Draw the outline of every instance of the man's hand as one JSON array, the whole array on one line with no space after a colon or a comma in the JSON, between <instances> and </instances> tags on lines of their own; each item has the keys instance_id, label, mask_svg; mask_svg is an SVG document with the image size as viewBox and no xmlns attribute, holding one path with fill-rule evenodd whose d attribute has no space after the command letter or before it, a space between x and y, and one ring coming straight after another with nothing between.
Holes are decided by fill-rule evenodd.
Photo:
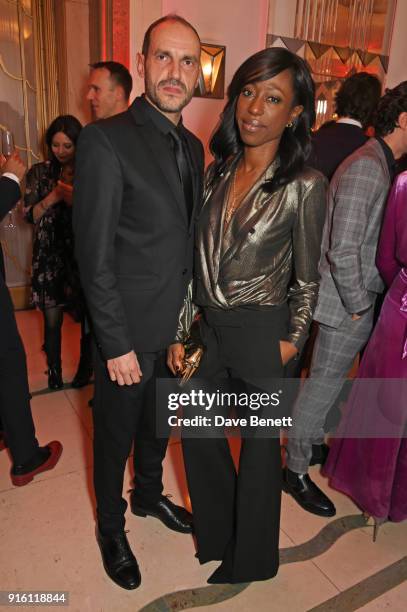
<instances>
[{"instance_id":1,"label":"man's hand","mask_svg":"<svg viewBox=\"0 0 407 612\"><path fill-rule=\"evenodd\" d=\"M294 357L295 357L298 352L298 350L295 345L288 341L282 340L280 340L280 350L282 362L284 366Z\"/></svg>"},{"instance_id":2,"label":"man's hand","mask_svg":"<svg viewBox=\"0 0 407 612\"><path fill-rule=\"evenodd\" d=\"M72 205L73 195L73 189L72 185L65 183L62 181L58 181L57 185L60 193L61 195L61 199L67 204L71 206Z\"/></svg>"},{"instance_id":3,"label":"man's hand","mask_svg":"<svg viewBox=\"0 0 407 612\"><path fill-rule=\"evenodd\" d=\"M5 160L4 156L0 156L2 157L0 164L1 169L3 173L8 172L16 175L20 182L23 179L26 171L26 167L22 160L17 152L14 152L9 158Z\"/></svg>"},{"instance_id":4,"label":"man's hand","mask_svg":"<svg viewBox=\"0 0 407 612\"><path fill-rule=\"evenodd\" d=\"M117 382L119 386L127 385L131 385L135 383L139 383L142 376L142 373L136 355L134 351L130 351L129 353L112 359L107 360L107 367L110 377L113 382Z\"/></svg>"},{"instance_id":5,"label":"man's hand","mask_svg":"<svg viewBox=\"0 0 407 612\"><path fill-rule=\"evenodd\" d=\"M185 350L183 344L179 343L171 344L167 350L167 365L173 374L177 375L178 371L182 368L184 356L185 356Z\"/></svg>"},{"instance_id":6,"label":"man's hand","mask_svg":"<svg viewBox=\"0 0 407 612\"><path fill-rule=\"evenodd\" d=\"M361 317L361 315L356 314L352 314L351 319L354 321L359 320Z\"/></svg>"}]
</instances>

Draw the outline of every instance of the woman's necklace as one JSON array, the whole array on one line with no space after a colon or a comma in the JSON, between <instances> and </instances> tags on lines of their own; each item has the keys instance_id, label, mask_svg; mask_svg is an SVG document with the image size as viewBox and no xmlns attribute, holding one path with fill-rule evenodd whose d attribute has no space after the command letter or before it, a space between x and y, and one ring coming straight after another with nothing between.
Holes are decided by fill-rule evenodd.
<instances>
[{"instance_id":1,"label":"woman's necklace","mask_svg":"<svg viewBox=\"0 0 407 612\"><path fill-rule=\"evenodd\" d=\"M225 215L224 224L224 231L226 231L233 216L236 211L239 207L241 203L252 188L259 178L265 171L268 166L266 166L250 185L249 188L236 193L236 179L239 165L238 163L233 173L230 194Z\"/></svg>"},{"instance_id":2,"label":"woman's necklace","mask_svg":"<svg viewBox=\"0 0 407 612\"><path fill-rule=\"evenodd\" d=\"M238 207L236 195L236 183L237 167L236 167L233 174L230 194L231 196L229 199L225 216L225 229L227 228L234 213L237 207Z\"/></svg>"}]
</instances>

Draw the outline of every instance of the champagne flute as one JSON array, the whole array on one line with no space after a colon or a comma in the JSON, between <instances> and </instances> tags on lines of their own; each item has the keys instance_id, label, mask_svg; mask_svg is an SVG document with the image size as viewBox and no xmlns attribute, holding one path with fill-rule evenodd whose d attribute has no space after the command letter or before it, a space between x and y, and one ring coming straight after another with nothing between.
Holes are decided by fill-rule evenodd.
<instances>
[{"instance_id":1,"label":"champagne flute","mask_svg":"<svg viewBox=\"0 0 407 612\"><path fill-rule=\"evenodd\" d=\"M14 139L13 134L11 131L7 130L2 130L2 149L3 155L7 158L11 156L14 150Z\"/></svg>"},{"instance_id":2,"label":"champagne flute","mask_svg":"<svg viewBox=\"0 0 407 612\"><path fill-rule=\"evenodd\" d=\"M14 140L13 133L8 130L2 130L2 153L7 159L11 156L14 150ZM13 229L15 226L13 222L13 212L9 210L8 217L8 223L4 227L7 229Z\"/></svg>"}]
</instances>

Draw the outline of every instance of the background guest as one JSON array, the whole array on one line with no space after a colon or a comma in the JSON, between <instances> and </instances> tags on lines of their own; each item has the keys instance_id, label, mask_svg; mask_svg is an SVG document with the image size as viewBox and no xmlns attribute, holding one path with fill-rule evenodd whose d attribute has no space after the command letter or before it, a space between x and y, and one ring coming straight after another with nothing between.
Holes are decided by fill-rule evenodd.
<instances>
[{"instance_id":1,"label":"background guest","mask_svg":"<svg viewBox=\"0 0 407 612\"><path fill-rule=\"evenodd\" d=\"M330 485L348 494L369 515L373 517L375 525L374 536L375 540L379 525L387 520L400 521L407 519L407 406L406 402L407 372L407 171L398 176L388 202L377 255L377 266L389 289L382 308L379 319L365 352L358 373L358 379L353 386L349 402L337 438L333 442L324 472L330 479ZM392 438L356 438L357 433L363 436L363 423L376 427L377 437L382 433L380 424L386 428L386 419L391 425ZM396 379L392 385L374 386L374 393L369 393L365 379ZM398 121L407 122L407 111Z\"/></svg>"},{"instance_id":2,"label":"background guest","mask_svg":"<svg viewBox=\"0 0 407 612\"><path fill-rule=\"evenodd\" d=\"M384 208L392 181L395 163L407 150L407 81L388 91L379 102L375 124L376 136L343 161L331 180L327 216L324 229L320 267L321 281L314 318L320 323L314 350L309 378L305 382L295 404L293 415L294 424L287 447L288 452L287 467L284 472L284 487L305 511L322 516L333 516L336 511L333 503L311 479L308 470L313 445L321 444L324 439L323 426L327 413L336 400L357 354L369 339L373 325L374 306L378 294L383 290L383 283L374 262Z\"/></svg>"},{"instance_id":3,"label":"background guest","mask_svg":"<svg viewBox=\"0 0 407 612\"><path fill-rule=\"evenodd\" d=\"M11 470L11 480L16 487L28 484L38 474L55 466L62 452L62 445L57 441L53 441L41 448L35 436L35 430L31 412L25 352L17 327L12 302L5 281L3 272L0 268L0 414L4 438L2 448L7 444L13 463ZM2 173L0 180L0 221L15 206L21 196L19 185L25 174L25 166L17 154L13 154L7 161L1 155L0 166ZM0 245L0 262L2 262L2 254Z\"/></svg>"},{"instance_id":4,"label":"background guest","mask_svg":"<svg viewBox=\"0 0 407 612\"><path fill-rule=\"evenodd\" d=\"M73 246L71 195L71 185L73 178L76 143L82 126L76 118L70 115L57 117L48 128L45 137L49 152L49 160L34 165L27 174L25 196L25 219L35 225L32 268L32 303L42 311L44 319L45 340L44 344L48 365L48 385L50 389L60 389L63 385L61 362L61 332L64 310L70 311L82 326L80 363L72 383L72 387L81 387L88 383L92 375L91 358L91 337L84 329L84 304L81 292L77 267L74 259Z\"/></svg>"},{"instance_id":5,"label":"background guest","mask_svg":"<svg viewBox=\"0 0 407 612\"><path fill-rule=\"evenodd\" d=\"M378 78L365 72L359 72L349 77L343 82L335 96L336 113L338 117L338 121L331 121L325 124L312 136L312 153L308 163L313 167L321 171L330 181L339 164L354 151L365 143L368 138L364 132L371 122L381 95L381 85Z\"/></svg>"},{"instance_id":6,"label":"background guest","mask_svg":"<svg viewBox=\"0 0 407 612\"><path fill-rule=\"evenodd\" d=\"M381 90L381 84L378 78L365 72L360 72L349 77L343 82L335 96L336 112L339 120L326 122L312 137L312 152L308 161L309 165L319 170L330 180L336 170L343 160L360 147L368 140L365 130L371 123L380 98ZM318 323L313 322L308 340L300 359L290 365L290 373L294 376L300 377L304 369L308 371L310 367L316 336L318 332ZM331 408L326 418L324 428L327 432L340 421L339 403L344 400L345 388ZM315 444L312 448L312 455L309 465L324 464L330 448L324 444Z\"/></svg>"},{"instance_id":7,"label":"background guest","mask_svg":"<svg viewBox=\"0 0 407 612\"><path fill-rule=\"evenodd\" d=\"M88 90L86 98L90 103L94 120L104 119L125 111L128 107L130 94L132 89L132 78L127 68L119 62L111 61L101 61L91 65L91 72L88 81Z\"/></svg>"}]
</instances>

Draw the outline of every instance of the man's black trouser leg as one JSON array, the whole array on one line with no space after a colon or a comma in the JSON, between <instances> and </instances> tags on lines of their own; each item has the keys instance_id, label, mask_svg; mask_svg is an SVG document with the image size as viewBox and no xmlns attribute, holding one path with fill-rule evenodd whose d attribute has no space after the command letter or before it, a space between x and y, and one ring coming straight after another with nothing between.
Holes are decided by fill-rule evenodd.
<instances>
[{"instance_id":1,"label":"man's black trouser leg","mask_svg":"<svg viewBox=\"0 0 407 612\"><path fill-rule=\"evenodd\" d=\"M124 515L127 507L127 502L122 496L124 471L133 440L138 430L145 400L144 396L149 382L153 377L154 365L157 355L153 353L142 353L137 355L143 375L140 383L129 386L121 386L110 380L105 363L96 350L94 359L95 375L95 394L93 410L94 428L94 481L97 504L97 515L99 528L104 534L121 532L125 523Z\"/></svg>"},{"instance_id":2,"label":"man's black trouser leg","mask_svg":"<svg viewBox=\"0 0 407 612\"><path fill-rule=\"evenodd\" d=\"M31 412L25 350L19 335L10 298L6 295L5 304L2 300L0 315L6 331L6 337L1 339L3 344L0 355L0 415L6 439L14 464L19 465L27 462L35 455L38 445L35 435L35 430Z\"/></svg>"},{"instance_id":3,"label":"man's black trouser leg","mask_svg":"<svg viewBox=\"0 0 407 612\"><path fill-rule=\"evenodd\" d=\"M133 495L134 502L144 505L152 505L159 501L163 491L163 484L162 480L163 472L162 464L167 450L168 438L156 438L156 411L161 408L156 405L156 379L168 378L169 372L165 363L165 354L161 353L155 363L154 375L147 385L144 396L144 403L142 415L134 441L134 483L135 487ZM164 411L167 407L161 407ZM168 427L168 436L170 432Z\"/></svg>"}]
</instances>

